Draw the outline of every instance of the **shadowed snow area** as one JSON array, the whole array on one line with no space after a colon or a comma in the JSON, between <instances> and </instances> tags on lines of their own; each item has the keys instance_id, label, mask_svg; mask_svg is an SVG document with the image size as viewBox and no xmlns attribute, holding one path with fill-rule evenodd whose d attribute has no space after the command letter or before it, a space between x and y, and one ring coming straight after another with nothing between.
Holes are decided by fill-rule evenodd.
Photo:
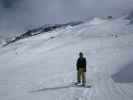
<instances>
[{"instance_id":1,"label":"shadowed snow area","mask_svg":"<svg viewBox=\"0 0 133 100\"><path fill-rule=\"evenodd\" d=\"M119 72L112 76L113 78L116 82L125 83L132 83L133 81L133 62L132 62L128 64L123 67Z\"/></svg>"},{"instance_id":2,"label":"shadowed snow area","mask_svg":"<svg viewBox=\"0 0 133 100\"><path fill-rule=\"evenodd\" d=\"M77 26L58 29L54 31L21 40L14 43L5 47L0 47L0 100L133 100L133 69L132 65L133 57L133 25L129 25L129 21L123 18L107 20L105 19L96 18L90 22L86 22ZM81 50L83 52L87 60L87 71L86 75L87 79L87 84L92 86L89 88L80 88L71 86L72 82L76 82L76 69L75 65L78 55Z\"/></svg>"}]
</instances>

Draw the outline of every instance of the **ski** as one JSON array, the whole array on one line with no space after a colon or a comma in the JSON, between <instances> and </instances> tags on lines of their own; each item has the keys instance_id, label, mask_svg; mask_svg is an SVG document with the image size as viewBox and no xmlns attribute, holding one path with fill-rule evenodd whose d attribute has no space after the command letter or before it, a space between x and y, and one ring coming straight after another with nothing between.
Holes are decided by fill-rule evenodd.
<instances>
[{"instance_id":1,"label":"ski","mask_svg":"<svg viewBox=\"0 0 133 100\"><path fill-rule=\"evenodd\" d=\"M81 84L76 83L78 82L72 82L72 87L78 87L85 88L89 88L93 87L89 84L87 84L84 86Z\"/></svg>"}]
</instances>

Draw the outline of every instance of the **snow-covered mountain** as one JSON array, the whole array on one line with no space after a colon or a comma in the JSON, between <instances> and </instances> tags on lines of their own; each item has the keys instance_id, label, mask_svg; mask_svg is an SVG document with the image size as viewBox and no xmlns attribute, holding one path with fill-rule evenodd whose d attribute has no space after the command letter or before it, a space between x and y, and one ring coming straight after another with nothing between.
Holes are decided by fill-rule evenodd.
<instances>
[{"instance_id":1,"label":"snow-covered mountain","mask_svg":"<svg viewBox=\"0 0 133 100\"><path fill-rule=\"evenodd\" d=\"M3 46L6 46L10 44L25 38L29 38L29 37L44 33L52 31L56 29L68 27L66 26L73 26L83 23L82 21L78 21L76 22L71 22L64 24L52 24L54 25L50 24L43 25L37 28L30 29L18 36L13 37L8 39L6 39L5 44L4 42Z\"/></svg>"},{"instance_id":2,"label":"snow-covered mountain","mask_svg":"<svg viewBox=\"0 0 133 100\"><path fill-rule=\"evenodd\" d=\"M130 24L133 24L133 11L132 11L128 14L127 19L130 20Z\"/></svg>"},{"instance_id":3,"label":"snow-covered mountain","mask_svg":"<svg viewBox=\"0 0 133 100\"><path fill-rule=\"evenodd\" d=\"M60 28L56 30L47 32L47 34L39 34L33 37L25 38L8 45L0 48L0 100L133 100L133 72L132 68L133 56L133 25L128 23L130 21L122 17L121 18L108 20L106 19L95 18L91 21L86 22L75 26L68 26L64 28ZM86 72L87 80L87 84L91 84L91 88L82 88L70 87L72 82L76 81L76 69L75 65L78 55L81 50L84 54L87 59L87 74Z\"/></svg>"}]
</instances>

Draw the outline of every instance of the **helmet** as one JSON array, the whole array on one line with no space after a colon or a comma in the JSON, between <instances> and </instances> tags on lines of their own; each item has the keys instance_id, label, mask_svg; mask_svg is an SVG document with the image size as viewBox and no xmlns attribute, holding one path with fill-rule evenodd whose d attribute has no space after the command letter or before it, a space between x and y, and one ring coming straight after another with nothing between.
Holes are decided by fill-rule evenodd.
<instances>
[{"instance_id":1,"label":"helmet","mask_svg":"<svg viewBox=\"0 0 133 100\"><path fill-rule=\"evenodd\" d=\"M79 56L83 56L83 53L81 52L80 51Z\"/></svg>"}]
</instances>

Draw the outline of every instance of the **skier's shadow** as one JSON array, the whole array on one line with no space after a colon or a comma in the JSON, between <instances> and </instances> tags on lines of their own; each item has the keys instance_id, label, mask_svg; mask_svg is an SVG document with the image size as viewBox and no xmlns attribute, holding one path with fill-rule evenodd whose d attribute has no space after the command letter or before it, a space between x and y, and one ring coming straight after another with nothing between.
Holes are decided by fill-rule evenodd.
<instances>
[{"instance_id":1,"label":"skier's shadow","mask_svg":"<svg viewBox=\"0 0 133 100\"><path fill-rule=\"evenodd\" d=\"M29 92L31 93L41 92L45 91L58 90L68 88L73 86L71 85L68 85L64 86L60 86L54 87L42 88L43 89L33 90Z\"/></svg>"}]
</instances>

